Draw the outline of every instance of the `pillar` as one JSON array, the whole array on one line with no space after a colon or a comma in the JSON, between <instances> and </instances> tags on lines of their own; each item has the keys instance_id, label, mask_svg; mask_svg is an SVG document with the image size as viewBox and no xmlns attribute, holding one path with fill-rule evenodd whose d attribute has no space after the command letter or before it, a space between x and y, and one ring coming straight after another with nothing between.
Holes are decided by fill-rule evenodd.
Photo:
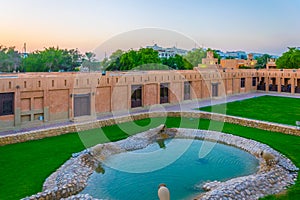
<instances>
[{"instance_id":1,"label":"pillar","mask_svg":"<svg viewBox=\"0 0 300 200\"><path fill-rule=\"evenodd\" d=\"M267 77L266 77L265 81L266 79L265 87L265 91L268 92L269 90L270 79L271 78Z\"/></svg>"},{"instance_id":2,"label":"pillar","mask_svg":"<svg viewBox=\"0 0 300 200\"><path fill-rule=\"evenodd\" d=\"M291 94L294 94L295 92L295 78L291 78Z\"/></svg>"},{"instance_id":3,"label":"pillar","mask_svg":"<svg viewBox=\"0 0 300 200\"><path fill-rule=\"evenodd\" d=\"M282 92L281 91L281 79L282 78L278 77L276 79L277 89L278 87L278 93Z\"/></svg>"},{"instance_id":4,"label":"pillar","mask_svg":"<svg viewBox=\"0 0 300 200\"><path fill-rule=\"evenodd\" d=\"M14 102L15 102L14 105L14 124L17 128L18 127L21 125L21 94L18 82L17 81L16 88L18 88L14 91L16 91L15 94L14 99L15 97Z\"/></svg>"}]
</instances>

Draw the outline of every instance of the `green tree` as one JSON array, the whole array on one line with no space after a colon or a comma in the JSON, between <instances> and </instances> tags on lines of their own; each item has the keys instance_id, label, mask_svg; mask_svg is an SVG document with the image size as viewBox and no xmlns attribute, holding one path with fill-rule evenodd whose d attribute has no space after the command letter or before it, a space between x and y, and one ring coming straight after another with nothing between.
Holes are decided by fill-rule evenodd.
<instances>
[{"instance_id":1,"label":"green tree","mask_svg":"<svg viewBox=\"0 0 300 200\"><path fill-rule=\"evenodd\" d=\"M25 58L22 61L21 67L23 71L30 72L37 72L58 71L74 71L76 67L80 66L82 62L83 56L77 49L73 49L69 50L65 49L60 49L57 47L49 47L51 48L46 48L42 51L36 51L30 54Z\"/></svg>"},{"instance_id":2,"label":"green tree","mask_svg":"<svg viewBox=\"0 0 300 200\"><path fill-rule=\"evenodd\" d=\"M87 52L86 51L85 56L87 59L83 59L82 66L82 67L87 68L88 68L88 71L99 71L100 69L100 62L96 62L95 56L96 58L96 56L97 55L92 52Z\"/></svg>"},{"instance_id":3,"label":"green tree","mask_svg":"<svg viewBox=\"0 0 300 200\"><path fill-rule=\"evenodd\" d=\"M44 63L41 62L42 60L41 54L37 51L35 51L27 56L26 58L22 59L21 67L21 71L26 72L42 72L46 71Z\"/></svg>"},{"instance_id":4,"label":"green tree","mask_svg":"<svg viewBox=\"0 0 300 200\"><path fill-rule=\"evenodd\" d=\"M201 48L199 48L192 51L189 51L184 57L188 62L192 64L192 66L198 66L198 64L202 64L202 58L205 58L206 56L206 51Z\"/></svg>"},{"instance_id":5,"label":"green tree","mask_svg":"<svg viewBox=\"0 0 300 200\"><path fill-rule=\"evenodd\" d=\"M111 54L111 57L110 55L109 60L114 61L121 57L124 53L125 52L120 49L117 50Z\"/></svg>"},{"instance_id":6,"label":"green tree","mask_svg":"<svg viewBox=\"0 0 300 200\"><path fill-rule=\"evenodd\" d=\"M86 52L85 55L86 56L88 61L91 62L95 59L96 54L95 54L92 52Z\"/></svg>"},{"instance_id":7,"label":"green tree","mask_svg":"<svg viewBox=\"0 0 300 200\"><path fill-rule=\"evenodd\" d=\"M140 49L137 53L138 53L138 63L136 64L140 65L152 63L161 63L161 59L159 57L158 51L156 51L151 48L144 48Z\"/></svg>"},{"instance_id":8,"label":"green tree","mask_svg":"<svg viewBox=\"0 0 300 200\"><path fill-rule=\"evenodd\" d=\"M73 71L78 67L81 65L84 60L84 54L83 56L77 48L75 49L66 50L68 51L69 63L69 68L65 71Z\"/></svg>"},{"instance_id":9,"label":"green tree","mask_svg":"<svg viewBox=\"0 0 300 200\"><path fill-rule=\"evenodd\" d=\"M257 62L256 68L266 68L266 65L269 60L271 57L270 55L266 54L263 55L263 56L256 58Z\"/></svg>"},{"instance_id":10,"label":"green tree","mask_svg":"<svg viewBox=\"0 0 300 200\"><path fill-rule=\"evenodd\" d=\"M113 53L110 57L110 63L106 69L109 70L122 70L122 71L126 70L130 70L136 68L137 68L141 69L147 65L148 70L150 66L151 69L152 67L148 64L160 64L161 62L157 51L154 50L149 48L142 48L137 51L133 50L129 50L129 51L124 53L123 51L121 55L120 56L121 51ZM157 68L157 65L155 65L155 68ZM120 55L119 57L117 56Z\"/></svg>"},{"instance_id":11,"label":"green tree","mask_svg":"<svg viewBox=\"0 0 300 200\"><path fill-rule=\"evenodd\" d=\"M120 57L125 53L121 50L119 49L114 52L113 52L109 58L110 59L104 58L104 61L103 59L102 64L103 68L109 71L120 70Z\"/></svg>"},{"instance_id":12,"label":"green tree","mask_svg":"<svg viewBox=\"0 0 300 200\"><path fill-rule=\"evenodd\" d=\"M115 57L115 54L114 56L114 62L110 62L110 63L106 69L109 70L120 70L122 71L134 69L145 70L165 70L169 68L178 69L192 69L193 65L186 59L179 55L175 55L174 57L166 58L160 58L158 52L150 48L142 48L137 51L135 50L128 50L130 51L124 53L119 57ZM110 60L113 60L111 57ZM105 60L105 62L109 62L107 61Z\"/></svg>"},{"instance_id":13,"label":"green tree","mask_svg":"<svg viewBox=\"0 0 300 200\"><path fill-rule=\"evenodd\" d=\"M188 69L192 69L193 67L193 65L186 60L188 59L186 59L181 56L177 54L173 57L165 58L162 59L162 64L167 65L169 67L173 69L183 70Z\"/></svg>"},{"instance_id":14,"label":"green tree","mask_svg":"<svg viewBox=\"0 0 300 200\"><path fill-rule=\"evenodd\" d=\"M8 48L4 46L0 45L0 71L5 72L10 72L15 71L18 69L19 69L21 61L21 56L19 52L15 50L15 47L8 47Z\"/></svg>"},{"instance_id":15,"label":"green tree","mask_svg":"<svg viewBox=\"0 0 300 200\"><path fill-rule=\"evenodd\" d=\"M135 50L130 50L130 51L123 54L120 58L120 60L118 70L124 71L125 70L130 70L138 66L139 61L139 57L138 52L134 51Z\"/></svg>"},{"instance_id":16,"label":"green tree","mask_svg":"<svg viewBox=\"0 0 300 200\"><path fill-rule=\"evenodd\" d=\"M107 57L105 57L100 63L100 67L104 69L106 69L109 64L109 61Z\"/></svg>"},{"instance_id":17,"label":"green tree","mask_svg":"<svg viewBox=\"0 0 300 200\"><path fill-rule=\"evenodd\" d=\"M276 60L276 62L277 68L281 68L296 69L300 68L300 50L296 48L291 48L289 47L287 52L283 53L283 55Z\"/></svg>"}]
</instances>

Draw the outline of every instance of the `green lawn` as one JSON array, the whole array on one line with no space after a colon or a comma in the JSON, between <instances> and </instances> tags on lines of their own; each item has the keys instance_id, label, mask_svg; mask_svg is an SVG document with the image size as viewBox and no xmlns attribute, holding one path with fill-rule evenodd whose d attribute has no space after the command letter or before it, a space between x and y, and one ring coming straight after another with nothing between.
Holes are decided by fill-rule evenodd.
<instances>
[{"instance_id":1,"label":"green lawn","mask_svg":"<svg viewBox=\"0 0 300 200\"><path fill-rule=\"evenodd\" d=\"M155 127L164 122L169 127L179 127L207 129L210 125L210 121L202 118L199 124L197 119L185 118L170 118L165 121L161 118L139 120L134 122L123 123L119 126L115 125L101 129L95 129L83 132L79 134L75 133L34 141L4 146L0 148L0 200L13 199L18 199L41 191L44 180L63 163L70 157L73 152L77 152L83 150L84 146L79 138L82 138L88 146L101 142L114 141L128 137L128 136L150 128ZM286 155L300 168L300 156L299 151L300 137L273 132L271 132L225 123L223 128L223 132L230 133L244 137L253 139L267 144ZM279 197L272 196L267 199L300 199L300 181L298 180L296 185L289 189L287 194ZM219 122L214 122L215 126L219 127L223 124Z\"/></svg>"},{"instance_id":2,"label":"green lawn","mask_svg":"<svg viewBox=\"0 0 300 200\"><path fill-rule=\"evenodd\" d=\"M225 104L211 106L200 108L200 110L211 112L221 113L229 115L238 116L252 119L256 119L266 121L280 123L284 124L295 125L295 121L300 121L300 98L294 98L271 96L261 96L240 101L232 102Z\"/></svg>"}]
</instances>

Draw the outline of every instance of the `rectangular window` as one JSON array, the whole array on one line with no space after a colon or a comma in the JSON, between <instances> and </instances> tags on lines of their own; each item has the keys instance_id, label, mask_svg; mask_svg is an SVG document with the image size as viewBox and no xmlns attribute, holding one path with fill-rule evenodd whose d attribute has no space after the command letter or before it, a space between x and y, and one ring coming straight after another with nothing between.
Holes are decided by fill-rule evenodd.
<instances>
[{"instance_id":1,"label":"rectangular window","mask_svg":"<svg viewBox=\"0 0 300 200\"><path fill-rule=\"evenodd\" d=\"M188 100L191 99L190 94L190 83L192 82L184 82L184 100Z\"/></svg>"},{"instance_id":2,"label":"rectangular window","mask_svg":"<svg viewBox=\"0 0 300 200\"><path fill-rule=\"evenodd\" d=\"M241 78L241 88L245 88L245 78Z\"/></svg>"},{"instance_id":3,"label":"rectangular window","mask_svg":"<svg viewBox=\"0 0 300 200\"><path fill-rule=\"evenodd\" d=\"M167 83L161 83L160 86L160 104L167 103L169 102L169 90L168 88L169 84Z\"/></svg>"},{"instance_id":4,"label":"rectangular window","mask_svg":"<svg viewBox=\"0 0 300 200\"><path fill-rule=\"evenodd\" d=\"M257 78L256 77L252 77L252 86L256 86L256 80Z\"/></svg>"},{"instance_id":5,"label":"rectangular window","mask_svg":"<svg viewBox=\"0 0 300 200\"><path fill-rule=\"evenodd\" d=\"M142 106L142 86L140 85L132 85L131 88L131 108L140 107Z\"/></svg>"},{"instance_id":6,"label":"rectangular window","mask_svg":"<svg viewBox=\"0 0 300 200\"><path fill-rule=\"evenodd\" d=\"M15 114L14 113L14 93L0 93L0 116L7 115Z\"/></svg>"},{"instance_id":7,"label":"rectangular window","mask_svg":"<svg viewBox=\"0 0 300 200\"><path fill-rule=\"evenodd\" d=\"M218 83L212 83L212 97L218 97Z\"/></svg>"}]
</instances>

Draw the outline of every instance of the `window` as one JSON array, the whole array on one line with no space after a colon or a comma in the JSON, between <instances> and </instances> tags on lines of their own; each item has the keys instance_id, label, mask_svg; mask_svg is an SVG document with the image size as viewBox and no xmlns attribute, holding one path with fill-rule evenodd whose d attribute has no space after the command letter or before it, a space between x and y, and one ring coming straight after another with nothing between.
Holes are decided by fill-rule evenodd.
<instances>
[{"instance_id":1,"label":"window","mask_svg":"<svg viewBox=\"0 0 300 200\"><path fill-rule=\"evenodd\" d=\"M252 77L252 86L256 86L256 77Z\"/></svg>"},{"instance_id":2,"label":"window","mask_svg":"<svg viewBox=\"0 0 300 200\"><path fill-rule=\"evenodd\" d=\"M218 97L218 83L212 83L212 97Z\"/></svg>"},{"instance_id":3,"label":"window","mask_svg":"<svg viewBox=\"0 0 300 200\"><path fill-rule=\"evenodd\" d=\"M241 88L244 88L245 86L245 78L241 78Z\"/></svg>"},{"instance_id":4,"label":"window","mask_svg":"<svg viewBox=\"0 0 300 200\"><path fill-rule=\"evenodd\" d=\"M131 108L140 107L142 106L142 86L140 85L132 85L131 90Z\"/></svg>"},{"instance_id":5,"label":"window","mask_svg":"<svg viewBox=\"0 0 300 200\"><path fill-rule=\"evenodd\" d=\"M190 95L190 83L192 82L184 82L184 100L189 100L191 98Z\"/></svg>"},{"instance_id":6,"label":"window","mask_svg":"<svg viewBox=\"0 0 300 200\"><path fill-rule=\"evenodd\" d=\"M160 86L160 104L167 103L169 102L169 92L168 85L170 84L166 83L161 83Z\"/></svg>"},{"instance_id":7,"label":"window","mask_svg":"<svg viewBox=\"0 0 300 200\"><path fill-rule=\"evenodd\" d=\"M14 93L0 93L0 116L7 115L15 114L14 113Z\"/></svg>"}]
</instances>

